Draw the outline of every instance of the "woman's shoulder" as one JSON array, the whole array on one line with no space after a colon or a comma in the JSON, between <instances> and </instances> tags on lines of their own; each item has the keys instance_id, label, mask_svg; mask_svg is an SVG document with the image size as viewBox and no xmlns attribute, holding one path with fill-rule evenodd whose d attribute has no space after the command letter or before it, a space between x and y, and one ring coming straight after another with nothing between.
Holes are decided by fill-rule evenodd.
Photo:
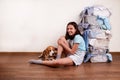
<instances>
[{"instance_id":1,"label":"woman's shoulder","mask_svg":"<svg viewBox=\"0 0 120 80\"><path fill-rule=\"evenodd\" d=\"M77 39L84 40L83 36L82 36L78 34L77 34L74 39Z\"/></svg>"},{"instance_id":2,"label":"woman's shoulder","mask_svg":"<svg viewBox=\"0 0 120 80\"><path fill-rule=\"evenodd\" d=\"M78 38L78 37L82 38L82 36L78 34L74 36L76 37L74 38Z\"/></svg>"}]
</instances>

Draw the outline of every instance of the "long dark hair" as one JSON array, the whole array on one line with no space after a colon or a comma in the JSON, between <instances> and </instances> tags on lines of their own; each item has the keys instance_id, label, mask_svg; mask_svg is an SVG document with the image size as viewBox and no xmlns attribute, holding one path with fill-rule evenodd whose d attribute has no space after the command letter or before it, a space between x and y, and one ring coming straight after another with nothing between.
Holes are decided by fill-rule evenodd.
<instances>
[{"instance_id":1,"label":"long dark hair","mask_svg":"<svg viewBox=\"0 0 120 80\"><path fill-rule=\"evenodd\" d=\"M78 31L78 26L76 22L70 22L67 24L65 37L67 39L71 39L72 40L75 36L76 35L78 34L81 35L79 29ZM71 37L68 33L67 28L69 25L74 25L72 26L76 29L76 33L72 36Z\"/></svg>"}]
</instances>

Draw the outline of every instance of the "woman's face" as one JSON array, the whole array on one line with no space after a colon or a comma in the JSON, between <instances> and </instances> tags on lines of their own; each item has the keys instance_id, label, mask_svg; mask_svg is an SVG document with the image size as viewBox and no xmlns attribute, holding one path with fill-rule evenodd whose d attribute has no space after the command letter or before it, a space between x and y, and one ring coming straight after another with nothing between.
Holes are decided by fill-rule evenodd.
<instances>
[{"instance_id":1,"label":"woman's face","mask_svg":"<svg viewBox=\"0 0 120 80\"><path fill-rule=\"evenodd\" d=\"M74 35L76 31L76 30L73 25L68 25L67 27L67 31L70 36Z\"/></svg>"}]
</instances>

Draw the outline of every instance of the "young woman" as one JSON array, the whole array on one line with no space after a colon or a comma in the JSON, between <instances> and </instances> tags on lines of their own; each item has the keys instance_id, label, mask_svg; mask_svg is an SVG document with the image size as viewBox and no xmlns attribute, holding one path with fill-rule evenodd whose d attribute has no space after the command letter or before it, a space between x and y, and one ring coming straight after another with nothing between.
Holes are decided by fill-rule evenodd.
<instances>
[{"instance_id":1,"label":"young woman","mask_svg":"<svg viewBox=\"0 0 120 80\"><path fill-rule=\"evenodd\" d=\"M70 22L67 24L66 31L66 35L59 38L58 41L58 49L57 54L58 52L56 60L49 61L35 60L30 60L29 63L33 63L38 64L45 65L53 67L64 66L69 66L76 65L76 66L80 65L83 61L85 54L85 43L81 35L80 34L79 30L78 29L78 25L74 22ZM64 51L66 53L67 57L63 58L59 58L61 57L61 53Z\"/></svg>"}]
</instances>

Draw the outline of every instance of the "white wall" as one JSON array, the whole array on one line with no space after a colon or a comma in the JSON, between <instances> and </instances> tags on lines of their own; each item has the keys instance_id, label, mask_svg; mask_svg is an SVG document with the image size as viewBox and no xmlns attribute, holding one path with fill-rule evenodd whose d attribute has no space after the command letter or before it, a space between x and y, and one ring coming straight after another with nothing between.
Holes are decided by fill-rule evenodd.
<instances>
[{"instance_id":1,"label":"white wall","mask_svg":"<svg viewBox=\"0 0 120 80\"><path fill-rule=\"evenodd\" d=\"M110 42L110 51L120 51L119 46L120 48L120 42L119 44L120 39L120 35L119 37L120 31L120 21L119 23L120 9L119 10L120 1L118 0L74 0L0 0L0 51L30 51L35 51L35 52L44 50L48 45L52 45L54 46L58 45L56 43L57 40L60 36L65 34L66 24L70 21L76 21L78 24L79 20L79 16L80 12L85 8L83 7L94 5L102 5L108 8L109 8L112 13L112 17L111 15L110 20L112 27L112 38Z\"/></svg>"}]
</instances>

